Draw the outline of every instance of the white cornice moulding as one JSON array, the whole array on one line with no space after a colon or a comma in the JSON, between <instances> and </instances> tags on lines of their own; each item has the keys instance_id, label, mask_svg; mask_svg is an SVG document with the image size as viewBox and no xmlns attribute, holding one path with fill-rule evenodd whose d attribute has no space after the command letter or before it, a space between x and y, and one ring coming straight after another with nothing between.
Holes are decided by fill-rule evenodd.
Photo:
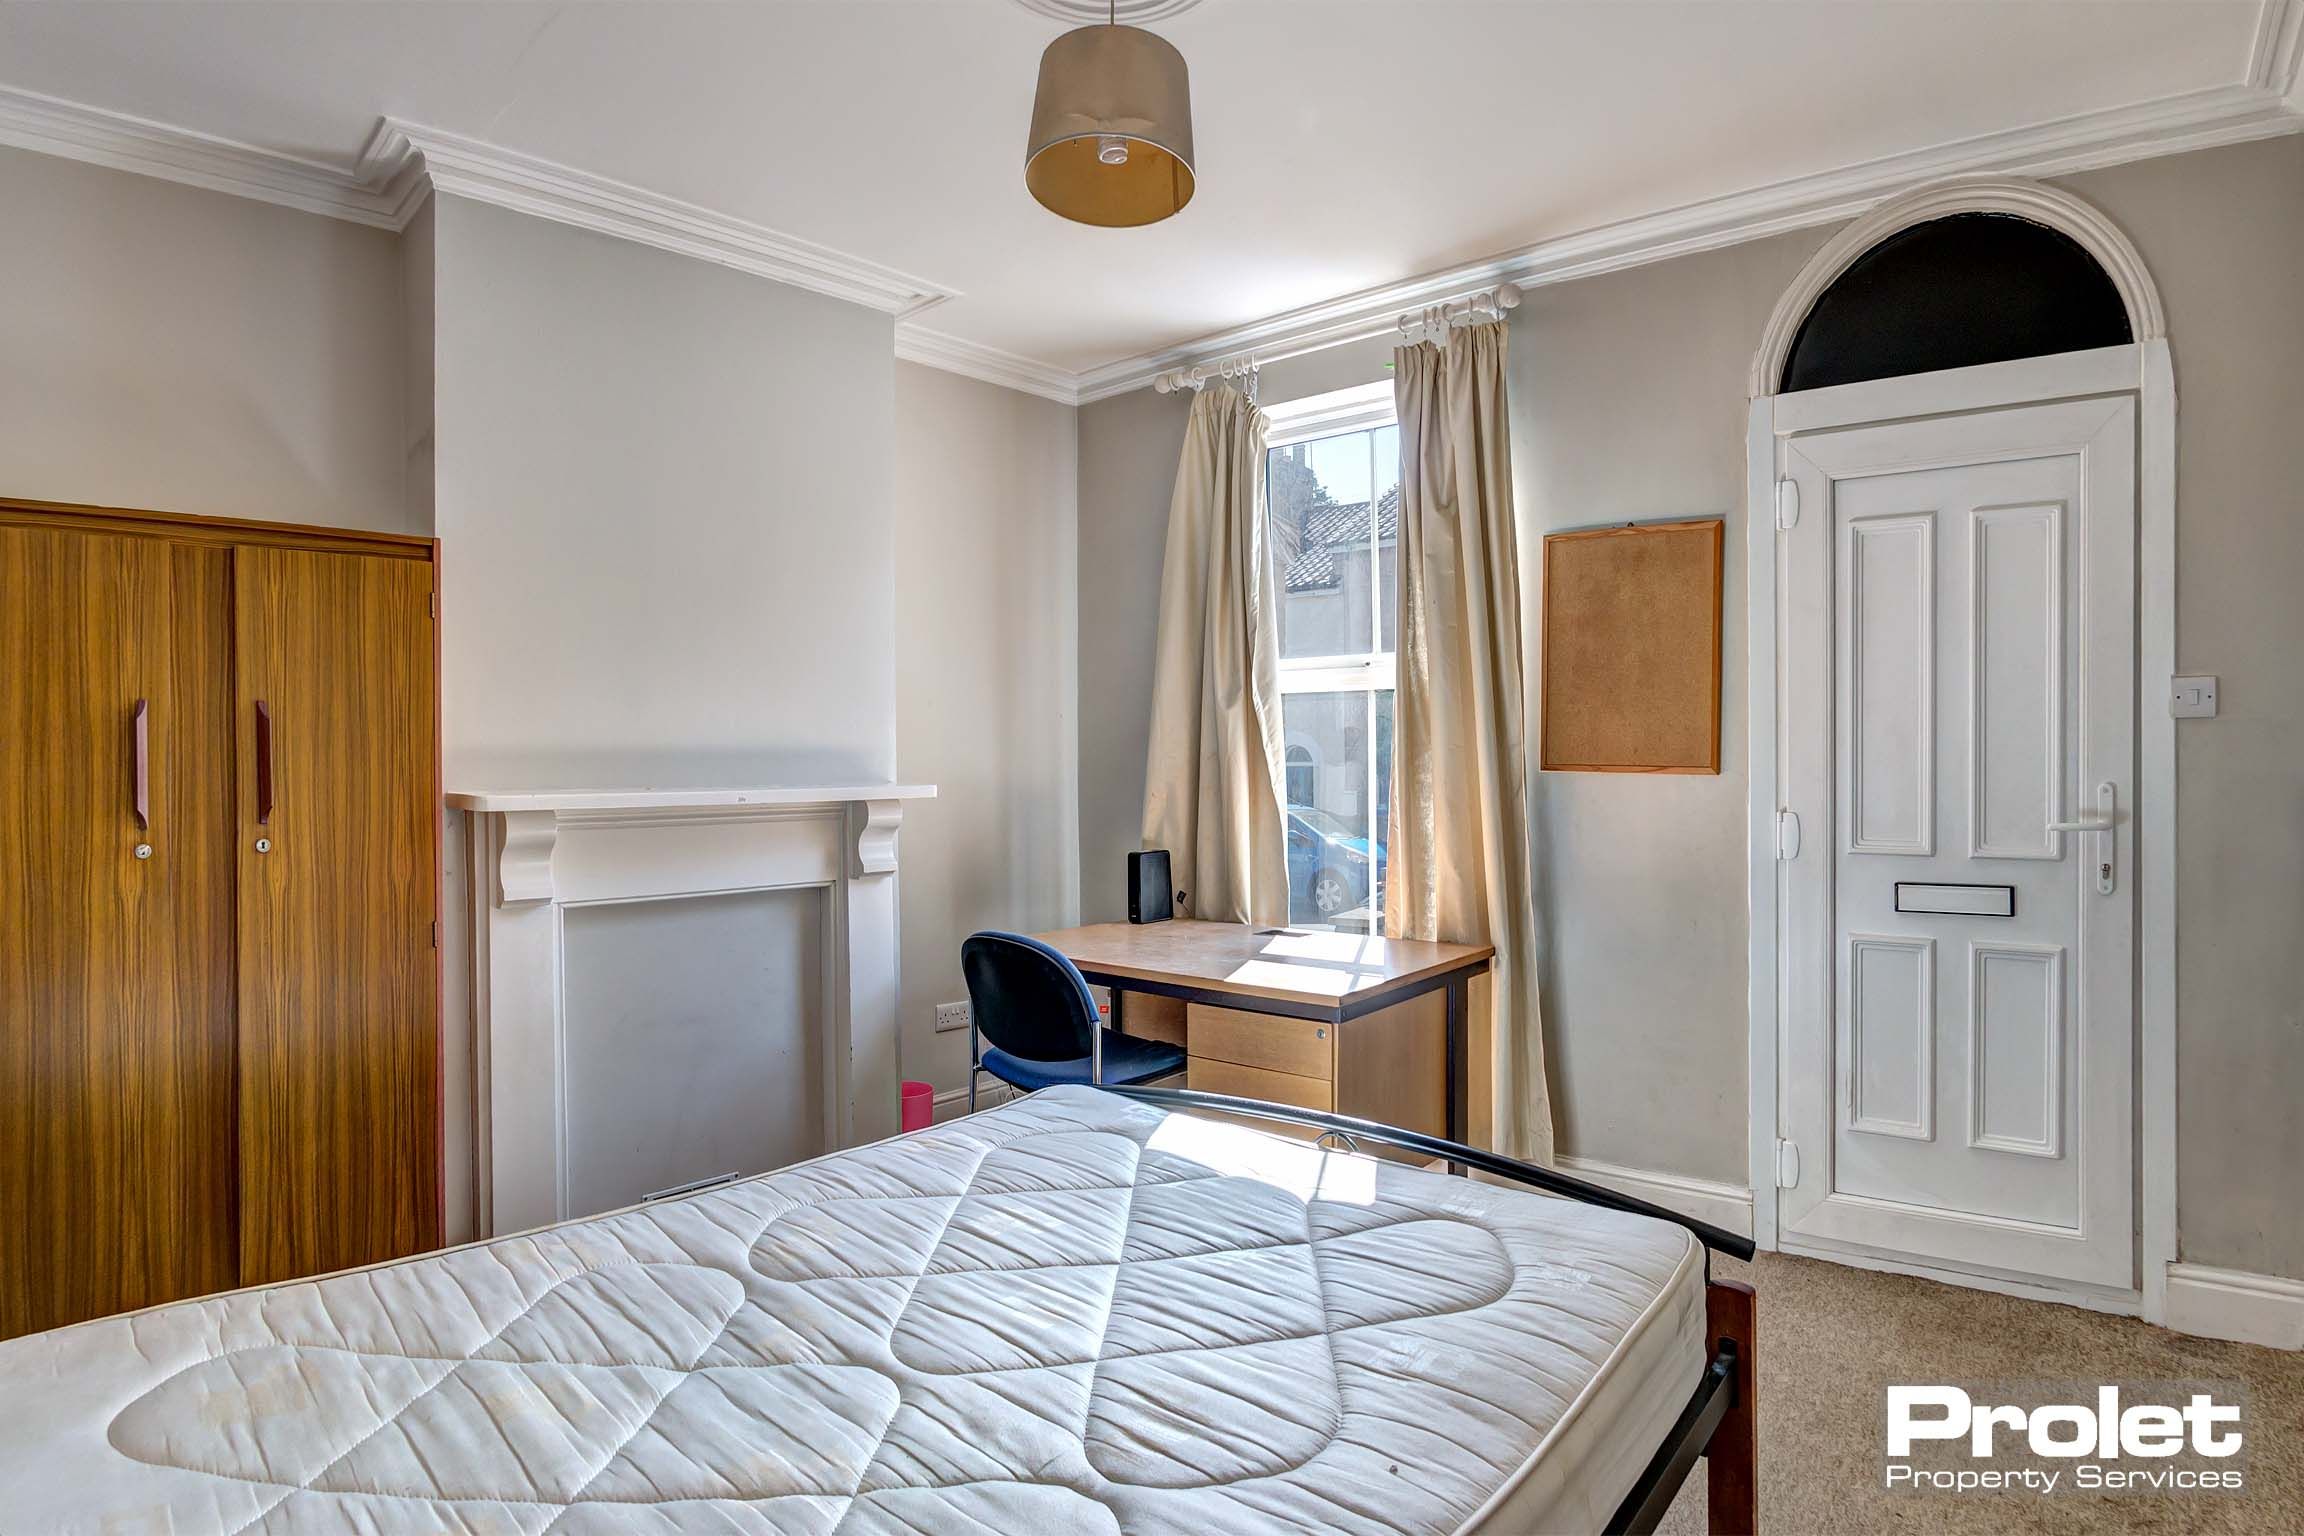
<instances>
[{"instance_id":1,"label":"white cornice moulding","mask_svg":"<svg viewBox=\"0 0 2304 1536\"><path fill-rule=\"evenodd\" d=\"M1478 288L1510 281L1526 288L1611 272L1855 217L1917 186L1959 174L2062 175L2148 158L2304 131L2304 120L2269 86L2243 83L1978 137L1787 180L1547 240L1517 251L1345 296L1078 374L1078 396L1084 404L1148 386L1160 372L1246 354L1267 361L1392 332L1399 314ZM2293 77L2297 22L2285 23L2289 71ZM2304 14L2304 0L2269 0L2269 5ZM2251 68L2268 69L2262 37Z\"/></svg>"},{"instance_id":2,"label":"white cornice moulding","mask_svg":"<svg viewBox=\"0 0 2304 1536\"><path fill-rule=\"evenodd\" d=\"M336 166L28 91L0 86L0 143L386 229L401 229L414 210L407 179L396 166L372 183Z\"/></svg>"},{"instance_id":3,"label":"white cornice moulding","mask_svg":"<svg viewBox=\"0 0 2304 1536\"><path fill-rule=\"evenodd\" d=\"M353 170L29 91L0 86L0 143L396 231L405 228L432 188L716 263L897 316L912 316L954 296L953 290L910 274L670 197L451 133L389 118L382 119Z\"/></svg>"},{"instance_id":4,"label":"white cornice moulding","mask_svg":"<svg viewBox=\"0 0 2304 1536\"><path fill-rule=\"evenodd\" d=\"M955 337L901 320L895 330L895 354L898 358L1041 397L1069 406L1080 404L1076 375L1069 371L993 347Z\"/></svg>"},{"instance_id":5,"label":"white cornice moulding","mask_svg":"<svg viewBox=\"0 0 2304 1536\"><path fill-rule=\"evenodd\" d=\"M2299 91L2304 84L2304 0L2265 0L2259 15L2251 53L2248 84L2285 99L2290 111L2299 108Z\"/></svg>"},{"instance_id":6,"label":"white cornice moulding","mask_svg":"<svg viewBox=\"0 0 2304 1536\"><path fill-rule=\"evenodd\" d=\"M954 297L953 290L892 268L658 193L441 130L386 117L361 157L362 180L373 183L405 175L407 167L418 164L433 189L726 266L904 318Z\"/></svg>"}]
</instances>

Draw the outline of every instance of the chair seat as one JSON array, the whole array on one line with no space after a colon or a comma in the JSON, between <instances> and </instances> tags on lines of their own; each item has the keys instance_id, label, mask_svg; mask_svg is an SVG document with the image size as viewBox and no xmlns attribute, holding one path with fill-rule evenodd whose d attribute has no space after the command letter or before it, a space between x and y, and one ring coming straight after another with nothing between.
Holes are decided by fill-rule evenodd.
<instances>
[{"instance_id":1,"label":"chair seat","mask_svg":"<svg viewBox=\"0 0 2304 1536\"><path fill-rule=\"evenodd\" d=\"M1186 1058L1183 1047L1103 1030L1103 1082L1130 1086L1185 1070ZM1091 1080L1091 1057L1065 1061L1036 1061L993 1048L985 1048L981 1060L981 1068L1008 1084L1029 1091L1061 1084L1088 1084Z\"/></svg>"}]
</instances>

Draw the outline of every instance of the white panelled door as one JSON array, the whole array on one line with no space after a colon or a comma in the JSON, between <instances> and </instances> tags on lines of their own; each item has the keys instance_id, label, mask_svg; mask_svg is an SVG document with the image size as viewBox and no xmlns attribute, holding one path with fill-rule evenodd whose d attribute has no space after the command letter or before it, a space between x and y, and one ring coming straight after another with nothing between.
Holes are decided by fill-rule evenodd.
<instances>
[{"instance_id":1,"label":"white panelled door","mask_svg":"<svg viewBox=\"0 0 2304 1536\"><path fill-rule=\"evenodd\" d=\"M1785 436L1779 473L1795 482L1801 515L1784 537L1783 804L1803 822L1802 849L1784 869L1783 1135L1797 1143L1801 1175L1779 1198L1779 1239L1794 1248L1857 1249L1919 1262L2124 1288L2133 1287L2133 790L2135 771L2135 400L2122 395Z\"/></svg>"}]
</instances>

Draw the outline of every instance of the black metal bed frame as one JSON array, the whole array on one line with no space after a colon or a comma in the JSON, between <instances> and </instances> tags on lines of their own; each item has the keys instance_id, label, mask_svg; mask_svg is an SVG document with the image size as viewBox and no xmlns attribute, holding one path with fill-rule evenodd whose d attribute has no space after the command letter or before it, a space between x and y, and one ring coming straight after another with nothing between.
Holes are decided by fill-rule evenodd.
<instances>
[{"instance_id":1,"label":"black metal bed frame","mask_svg":"<svg viewBox=\"0 0 2304 1536\"><path fill-rule=\"evenodd\" d=\"M1352 1146L1367 1140L1446 1161L1454 1172L1474 1170L1583 1203L1667 1222L1689 1231L1706 1248L1706 1279L1710 1285L1710 1254L1718 1252L1749 1262L1756 1251L1754 1242L1721 1228L1556 1171L1443 1138L1373 1121L1263 1101L1186 1089L1101 1085L1099 1090L1159 1107L1185 1111L1206 1111L1320 1128L1322 1142L1333 1136ZM1662 1443L1605 1528L1623 1536L1647 1536L1656 1529L1692 1467L1747 1386L1734 1339L1719 1337L1698 1385Z\"/></svg>"}]
</instances>

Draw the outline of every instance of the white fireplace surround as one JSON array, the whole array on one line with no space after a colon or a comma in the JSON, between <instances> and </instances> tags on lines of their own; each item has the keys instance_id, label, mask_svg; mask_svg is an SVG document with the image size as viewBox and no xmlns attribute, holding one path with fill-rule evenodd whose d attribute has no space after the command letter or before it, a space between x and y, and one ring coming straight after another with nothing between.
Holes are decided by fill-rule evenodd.
<instances>
[{"instance_id":1,"label":"white fireplace surround","mask_svg":"<svg viewBox=\"0 0 2304 1536\"><path fill-rule=\"evenodd\" d=\"M878 1139L897 1130L898 953L897 838L905 800L933 797L934 786L878 784L659 791L452 792L445 803L465 813L471 939L470 1000L473 1035L477 1233L511 1233L583 1213L569 1210L564 912L571 907L768 891L813 891L822 898L821 1047L826 1149Z\"/></svg>"}]
</instances>

